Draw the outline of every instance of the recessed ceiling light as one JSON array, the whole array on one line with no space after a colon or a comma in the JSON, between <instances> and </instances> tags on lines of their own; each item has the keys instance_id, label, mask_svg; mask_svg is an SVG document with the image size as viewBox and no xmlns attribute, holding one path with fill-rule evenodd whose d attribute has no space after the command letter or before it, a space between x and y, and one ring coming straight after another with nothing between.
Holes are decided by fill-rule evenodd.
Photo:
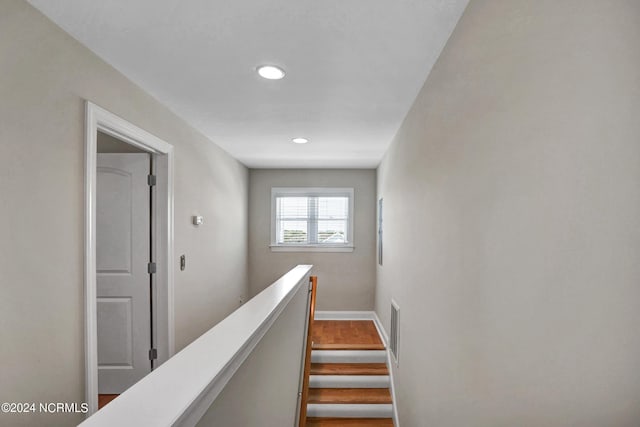
<instances>
[{"instance_id":1,"label":"recessed ceiling light","mask_svg":"<svg viewBox=\"0 0 640 427\"><path fill-rule=\"evenodd\" d=\"M292 141L293 142L297 144L304 144L308 142L309 142L309 140L305 138L299 137L297 138L293 138Z\"/></svg>"},{"instance_id":2,"label":"recessed ceiling light","mask_svg":"<svg viewBox=\"0 0 640 427\"><path fill-rule=\"evenodd\" d=\"M276 80L282 79L285 75L285 71L280 68L272 65L265 65L257 67L258 74L265 79Z\"/></svg>"}]
</instances>

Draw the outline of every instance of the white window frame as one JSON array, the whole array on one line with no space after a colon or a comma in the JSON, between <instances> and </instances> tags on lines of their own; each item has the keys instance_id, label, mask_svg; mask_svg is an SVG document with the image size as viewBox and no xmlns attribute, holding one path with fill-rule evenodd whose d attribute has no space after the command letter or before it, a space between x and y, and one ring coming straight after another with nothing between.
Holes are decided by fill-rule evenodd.
<instances>
[{"instance_id":1,"label":"white window frame","mask_svg":"<svg viewBox=\"0 0 640 427\"><path fill-rule=\"evenodd\" d=\"M273 187L271 191L271 242L270 247L272 252L352 252L354 249L354 188L348 188L301 187ZM348 197L349 205L347 239L347 243L317 244L278 244L276 236L277 232L276 217L276 198L282 196L315 197Z\"/></svg>"}]
</instances>

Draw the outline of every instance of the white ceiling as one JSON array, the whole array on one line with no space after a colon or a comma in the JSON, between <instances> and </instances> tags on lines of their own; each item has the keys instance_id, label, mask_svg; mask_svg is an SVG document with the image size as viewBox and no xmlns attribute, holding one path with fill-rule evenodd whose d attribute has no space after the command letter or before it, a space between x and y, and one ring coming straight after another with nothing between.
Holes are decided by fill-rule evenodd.
<instances>
[{"instance_id":1,"label":"white ceiling","mask_svg":"<svg viewBox=\"0 0 640 427\"><path fill-rule=\"evenodd\" d=\"M469 0L58 0L28 0L37 8L82 43L249 167L374 167L378 165ZM270 81L260 78L254 70L260 64L277 64L288 73L282 81ZM306 145L292 144L291 139L301 136L311 140Z\"/></svg>"}]
</instances>

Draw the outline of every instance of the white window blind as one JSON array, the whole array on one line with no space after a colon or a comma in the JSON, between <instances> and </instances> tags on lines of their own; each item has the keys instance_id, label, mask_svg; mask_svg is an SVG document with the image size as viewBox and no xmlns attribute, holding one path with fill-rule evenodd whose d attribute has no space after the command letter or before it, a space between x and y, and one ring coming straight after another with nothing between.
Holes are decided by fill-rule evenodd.
<instances>
[{"instance_id":1,"label":"white window blind","mask_svg":"<svg viewBox=\"0 0 640 427\"><path fill-rule=\"evenodd\" d=\"M272 225L272 246L308 246L329 247L352 246L352 223L353 189L285 188L274 189L272 191L273 218Z\"/></svg>"}]
</instances>

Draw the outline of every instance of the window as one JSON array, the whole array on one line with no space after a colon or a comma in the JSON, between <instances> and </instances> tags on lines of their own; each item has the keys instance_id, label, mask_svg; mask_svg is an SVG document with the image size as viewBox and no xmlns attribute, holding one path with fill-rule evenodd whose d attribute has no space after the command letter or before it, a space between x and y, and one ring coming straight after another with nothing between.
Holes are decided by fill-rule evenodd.
<instances>
[{"instance_id":1,"label":"window","mask_svg":"<svg viewBox=\"0 0 640 427\"><path fill-rule=\"evenodd\" d=\"M272 199L271 248L275 251L353 251L353 188L272 188Z\"/></svg>"}]
</instances>

